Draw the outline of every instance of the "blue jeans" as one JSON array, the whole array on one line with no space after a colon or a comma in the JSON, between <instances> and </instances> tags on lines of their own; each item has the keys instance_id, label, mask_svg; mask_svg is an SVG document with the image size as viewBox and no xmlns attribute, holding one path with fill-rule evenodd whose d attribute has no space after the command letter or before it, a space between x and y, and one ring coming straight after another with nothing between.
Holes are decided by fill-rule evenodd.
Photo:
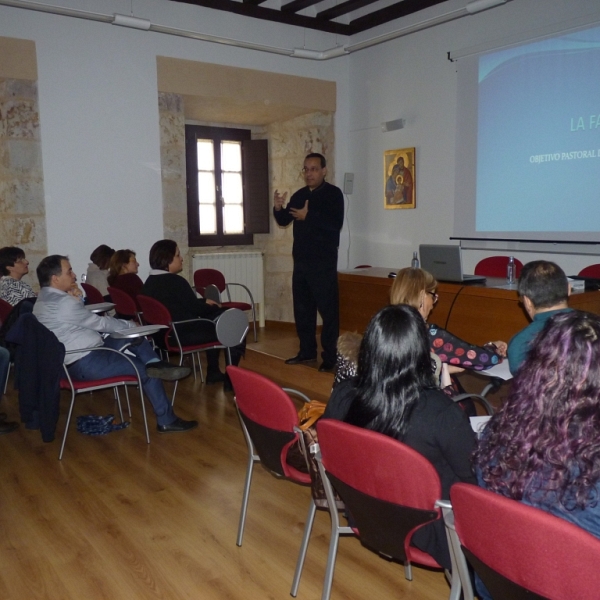
<instances>
[{"instance_id":1,"label":"blue jeans","mask_svg":"<svg viewBox=\"0 0 600 600\"><path fill-rule=\"evenodd\" d=\"M146 364L159 359L148 342L145 338L141 344L127 348L135 356L128 356L138 369L144 393L151 403L156 416L158 425L170 425L176 418L170 402L165 393L162 380L150 377L146 373ZM128 361L114 352L92 351L87 355L68 366L69 373L73 379L80 381L98 379L124 375L135 375L134 369ZM124 345L129 344L128 340L118 339L107 337L104 341L104 347L120 350Z\"/></svg>"}]
</instances>

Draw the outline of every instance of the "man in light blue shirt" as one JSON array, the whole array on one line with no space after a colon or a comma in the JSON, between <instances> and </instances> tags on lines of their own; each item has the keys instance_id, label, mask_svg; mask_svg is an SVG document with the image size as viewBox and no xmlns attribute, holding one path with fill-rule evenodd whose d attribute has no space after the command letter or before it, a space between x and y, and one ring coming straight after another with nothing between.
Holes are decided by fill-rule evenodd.
<instances>
[{"instance_id":1,"label":"man in light blue shirt","mask_svg":"<svg viewBox=\"0 0 600 600\"><path fill-rule=\"evenodd\" d=\"M133 322L97 315L86 309L81 300L67 293L76 279L67 256L53 255L43 259L36 270L41 288L33 313L41 323L54 333L67 351L101 346L119 350L129 341L110 337L103 338L101 333L111 333L134 326ZM139 344L130 346L127 350L135 356L130 356L140 375L144 392L152 404L157 420L157 430L162 433L180 432L189 430L197 426L197 421L185 421L176 417L165 393L161 379L170 380L180 379L189 375L190 368L176 366L160 360L144 338ZM65 361L71 376L74 380L99 379L122 375L136 375L130 362L113 352L94 352L84 351L66 355Z\"/></svg>"}]
</instances>

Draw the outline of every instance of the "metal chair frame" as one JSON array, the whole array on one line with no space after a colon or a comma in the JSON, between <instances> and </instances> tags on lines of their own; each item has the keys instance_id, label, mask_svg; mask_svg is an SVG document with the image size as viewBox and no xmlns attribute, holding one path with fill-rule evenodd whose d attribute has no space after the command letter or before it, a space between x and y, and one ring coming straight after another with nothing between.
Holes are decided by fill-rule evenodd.
<instances>
[{"instance_id":1,"label":"metal chair frame","mask_svg":"<svg viewBox=\"0 0 600 600\"><path fill-rule=\"evenodd\" d=\"M118 389L121 385L125 387L128 405L129 407L129 400L127 386L133 385L138 386L139 390L146 436L147 443L150 443L149 431L145 406L144 401L142 384L139 372L132 360L122 352L130 345L126 344L120 351L115 349L101 346L99 347L78 349L66 351L65 355L82 352L105 351L113 352L118 354L128 361L135 370L136 375L126 375L82 382L78 381L73 381L68 371L68 365L63 364L63 368L65 373L65 377L61 379L61 389L71 389L71 402L69 408L62 442L59 455L59 460L62 460L63 454L71 420L76 396L82 393L105 389L113 388L120 415L121 421L123 421L123 416ZM107 383L106 380L112 380ZM131 417L130 406L129 413Z\"/></svg>"}]
</instances>

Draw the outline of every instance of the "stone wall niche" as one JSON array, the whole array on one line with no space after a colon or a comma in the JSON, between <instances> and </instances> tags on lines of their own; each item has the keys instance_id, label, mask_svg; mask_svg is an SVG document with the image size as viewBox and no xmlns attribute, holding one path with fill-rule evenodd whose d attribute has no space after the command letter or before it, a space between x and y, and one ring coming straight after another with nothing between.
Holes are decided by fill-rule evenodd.
<instances>
[{"instance_id":1,"label":"stone wall niche","mask_svg":"<svg viewBox=\"0 0 600 600\"><path fill-rule=\"evenodd\" d=\"M30 269L33 273L38 263L47 253L47 243L39 114L37 88L37 76L34 41L0 38L0 246L13 245L23 248L31 264ZM38 285L35 277L29 277L33 286Z\"/></svg>"}]
</instances>

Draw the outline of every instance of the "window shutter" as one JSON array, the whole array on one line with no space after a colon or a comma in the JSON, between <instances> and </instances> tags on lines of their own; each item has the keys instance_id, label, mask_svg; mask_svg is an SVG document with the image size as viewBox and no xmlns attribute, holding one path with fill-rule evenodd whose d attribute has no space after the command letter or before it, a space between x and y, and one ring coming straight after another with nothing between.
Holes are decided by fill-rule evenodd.
<instances>
[{"instance_id":1,"label":"window shutter","mask_svg":"<svg viewBox=\"0 0 600 600\"><path fill-rule=\"evenodd\" d=\"M269 233L271 220L269 192L268 140L242 140L242 146L244 201L245 234Z\"/></svg>"}]
</instances>

